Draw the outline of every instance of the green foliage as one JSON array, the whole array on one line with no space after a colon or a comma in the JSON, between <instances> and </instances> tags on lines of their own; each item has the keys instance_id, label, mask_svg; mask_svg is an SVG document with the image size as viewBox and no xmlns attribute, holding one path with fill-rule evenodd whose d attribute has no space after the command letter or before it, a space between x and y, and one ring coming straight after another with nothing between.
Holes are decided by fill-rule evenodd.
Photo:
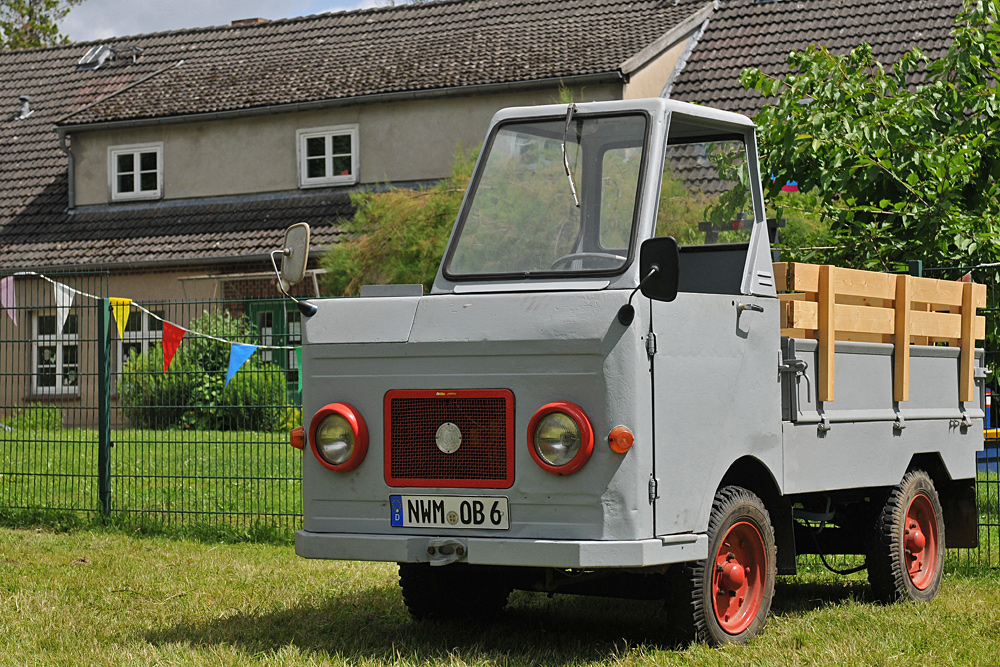
<instances>
[{"instance_id":1,"label":"green foliage","mask_svg":"<svg viewBox=\"0 0 1000 667\"><path fill-rule=\"evenodd\" d=\"M176 353L167 373L163 373L163 352L161 344L153 347L145 354L132 357L118 381L119 398L131 426L135 428L159 428L178 427L217 430L245 430L272 431L281 428L287 419L285 413L285 379L281 369L272 364L262 362L259 354L252 355L226 388L225 381L231 347L230 343L197 336L187 336ZM254 329L243 317L207 312L189 325L192 330L236 342L256 339Z\"/></svg>"},{"instance_id":2,"label":"green foliage","mask_svg":"<svg viewBox=\"0 0 1000 667\"><path fill-rule=\"evenodd\" d=\"M15 431L24 431L28 430L39 431L60 429L63 424L62 410L57 407L33 405L15 411L9 418L0 419L1 424Z\"/></svg>"},{"instance_id":3,"label":"green foliage","mask_svg":"<svg viewBox=\"0 0 1000 667\"><path fill-rule=\"evenodd\" d=\"M995 286L1000 280L1000 140L1000 0L984 0L968 4L953 28L954 42L945 56L932 62L915 49L888 67L879 63L865 44L840 57L816 46L789 56L790 75L775 78L755 69L745 70L740 78L745 87L777 99L756 115L763 173L776 177L770 186L771 205L783 203L777 196L782 184L793 179L808 194L820 217L806 243L821 248L783 253L786 258L877 270L900 270L907 260L922 260L925 267L957 267L949 272L935 272L934 277L956 279L975 266L974 281ZM996 349L1000 339L996 318L989 318L987 347ZM989 291L988 306L998 307L998 289Z\"/></svg>"},{"instance_id":4,"label":"green foliage","mask_svg":"<svg viewBox=\"0 0 1000 667\"><path fill-rule=\"evenodd\" d=\"M84 0L0 0L0 50L26 48L67 43L69 40L59 32L57 23L65 17L73 6L80 4Z\"/></svg>"},{"instance_id":5,"label":"green foliage","mask_svg":"<svg viewBox=\"0 0 1000 667\"><path fill-rule=\"evenodd\" d=\"M790 75L774 78L754 68L743 72L742 84L776 100L757 114L763 171L776 177L769 187L773 204L783 182L797 180L801 189L814 195L821 215L829 225L829 247L817 260L860 268L890 270L909 259L922 259L927 266L966 265L995 262L1000 246L1000 99L997 94L1000 69L1000 32L997 23L1000 0L987 0L971 6L956 22L954 43L945 57L931 62L915 49L888 68L876 61L869 45L861 45L845 56L834 56L825 48L815 46L789 56ZM926 74L922 85L908 85L921 70ZM996 278L995 270L975 277L982 282Z\"/></svg>"},{"instance_id":6,"label":"green foliage","mask_svg":"<svg viewBox=\"0 0 1000 667\"><path fill-rule=\"evenodd\" d=\"M327 248L320 264L328 272L322 277L324 293L338 295L356 295L363 284L393 284L422 283L428 291L434 280L473 168L477 151L465 155L460 151L455 159L451 177L426 190L392 189L382 192L363 192L351 196L356 210L354 217L345 227L353 239Z\"/></svg>"}]
</instances>

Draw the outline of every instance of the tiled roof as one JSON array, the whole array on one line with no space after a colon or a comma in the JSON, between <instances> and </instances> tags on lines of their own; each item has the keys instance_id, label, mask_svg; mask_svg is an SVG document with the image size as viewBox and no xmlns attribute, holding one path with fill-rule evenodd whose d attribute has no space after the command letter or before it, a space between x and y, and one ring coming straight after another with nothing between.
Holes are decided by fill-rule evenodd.
<instances>
[{"instance_id":1,"label":"tiled roof","mask_svg":"<svg viewBox=\"0 0 1000 667\"><path fill-rule=\"evenodd\" d=\"M483 0L444 0L439 2L328 14L247 26L228 26L167 32L36 49L0 52L0 269L14 267L210 259L261 254L273 247L287 221L321 219L273 212L267 229L254 226L260 202L241 209L239 203L172 206L166 201L138 208L121 206L67 213L67 156L59 149L54 122L71 115L66 124L149 118L309 102L395 92L419 92L463 86L499 84L615 72L622 63L702 7L707 0ZM76 62L93 45L142 47L138 60L123 56L92 71L77 71ZM20 120L19 95L30 95L32 115ZM234 212L233 220L221 218L222 211ZM313 195L301 194L302 202L314 201Z\"/></svg>"},{"instance_id":2,"label":"tiled roof","mask_svg":"<svg viewBox=\"0 0 1000 667\"><path fill-rule=\"evenodd\" d=\"M747 0L724 0L709 21L707 28L674 82L670 94L672 98L754 115L765 100L759 93L745 91L739 83L739 75L744 68L754 66L772 74L787 72L787 56L790 51L803 49L811 44L821 44L841 55L861 43L872 44L874 55L883 63L893 62L916 45L931 59L944 55L951 43L950 32L963 0L777 0L770 2Z\"/></svg>"},{"instance_id":3,"label":"tiled roof","mask_svg":"<svg viewBox=\"0 0 1000 667\"><path fill-rule=\"evenodd\" d=\"M343 192L311 191L279 196L231 197L195 202L161 202L135 205L81 209L77 213L49 217L50 223L39 225L30 210L11 220L0 229L0 269L43 267L133 265L154 262L167 262L258 261L270 250L280 247L284 229L294 223L306 220L312 224L311 244L314 251L334 243L343 232L335 223L353 213L349 195Z\"/></svg>"},{"instance_id":4,"label":"tiled roof","mask_svg":"<svg viewBox=\"0 0 1000 667\"><path fill-rule=\"evenodd\" d=\"M145 48L141 58L165 65L184 60L183 64L65 119L67 124L164 117L383 94L552 79L580 75L617 72L621 64L705 5L707 0L523 0L451 0L425 4L336 13L248 26L183 31L127 38Z\"/></svg>"}]
</instances>

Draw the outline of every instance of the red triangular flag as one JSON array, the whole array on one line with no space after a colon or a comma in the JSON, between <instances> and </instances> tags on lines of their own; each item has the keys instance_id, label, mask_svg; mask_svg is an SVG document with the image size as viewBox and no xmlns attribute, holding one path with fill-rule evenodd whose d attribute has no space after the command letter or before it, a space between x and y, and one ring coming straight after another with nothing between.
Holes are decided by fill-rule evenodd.
<instances>
[{"instance_id":1,"label":"red triangular flag","mask_svg":"<svg viewBox=\"0 0 1000 667\"><path fill-rule=\"evenodd\" d=\"M164 365L164 372L166 372L187 330L170 323L171 322L163 321L163 334L162 338Z\"/></svg>"}]
</instances>

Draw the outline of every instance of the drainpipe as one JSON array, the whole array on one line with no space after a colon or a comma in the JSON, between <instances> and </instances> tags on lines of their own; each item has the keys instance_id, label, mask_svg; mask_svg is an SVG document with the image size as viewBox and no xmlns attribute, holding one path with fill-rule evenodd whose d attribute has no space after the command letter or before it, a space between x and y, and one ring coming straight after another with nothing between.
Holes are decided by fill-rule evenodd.
<instances>
[{"instance_id":1,"label":"drainpipe","mask_svg":"<svg viewBox=\"0 0 1000 667\"><path fill-rule=\"evenodd\" d=\"M68 211L72 213L75 208L75 157L72 151L66 143L67 132L61 128L57 128L60 149L68 156Z\"/></svg>"}]
</instances>

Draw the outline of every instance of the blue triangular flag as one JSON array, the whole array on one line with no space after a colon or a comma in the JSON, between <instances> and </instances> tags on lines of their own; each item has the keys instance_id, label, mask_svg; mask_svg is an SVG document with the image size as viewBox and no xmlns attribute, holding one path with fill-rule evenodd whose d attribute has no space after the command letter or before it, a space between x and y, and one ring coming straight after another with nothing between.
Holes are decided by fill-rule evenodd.
<instances>
[{"instance_id":1,"label":"blue triangular flag","mask_svg":"<svg viewBox=\"0 0 1000 667\"><path fill-rule=\"evenodd\" d=\"M227 386L231 379L242 366L252 355L256 350L258 346L254 345L233 343L232 344L225 386Z\"/></svg>"}]
</instances>

